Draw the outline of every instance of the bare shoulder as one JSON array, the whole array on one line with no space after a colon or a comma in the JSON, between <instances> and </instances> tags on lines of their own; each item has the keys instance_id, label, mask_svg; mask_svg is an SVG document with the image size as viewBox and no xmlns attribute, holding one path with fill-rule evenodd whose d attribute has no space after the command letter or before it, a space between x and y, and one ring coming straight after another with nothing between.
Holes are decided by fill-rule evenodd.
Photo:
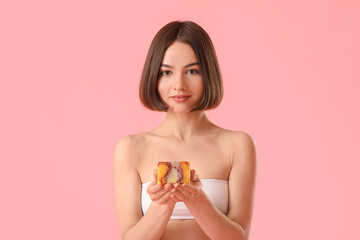
<instances>
[{"instance_id":1,"label":"bare shoulder","mask_svg":"<svg viewBox=\"0 0 360 240\"><path fill-rule=\"evenodd\" d=\"M116 157L125 154L129 154L134 153L135 149L134 147L135 139L132 135L126 135L128 136L123 136L117 143L115 147L115 160L119 160L121 159Z\"/></svg>"},{"instance_id":2,"label":"bare shoulder","mask_svg":"<svg viewBox=\"0 0 360 240\"><path fill-rule=\"evenodd\" d=\"M116 150L117 148L126 147L130 147L142 140L142 135L145 133L139 133L141 134L126 135L119 139L118 143L117 141Z\"/></svg>"},{"instance_id":3,"label":"bare shoulder","mask_svg":"<svg viewBox=\"0 0 360 240\"><path fill-rule=\"evenodd\" d=\"M253 138L247 133L242 131L232 131L233 139L235 144L243 150L248 150L255 149L255 142Z\"/></svg>"},{"instance_id":4,"label":"bare shoulder","mask_svg":"<svg viewBox=\"0 0 360 240\"><path fill-rule=\"evenodd\" d=\"M115 148L115 152L120 151L127 151L132 152L136 151L137 147L145 141L147 133L138 133L140 134L127 135L122 137L117 143Z\"/></svg>"},{"instance_id":5,"label":"bare shoulder","mask_svg":"<svg viewBox=\"0 0 360 240\"><path fill-rule=\"evenodd\" d=\"M220 135L221 133L220 141L221 139L222 144L226 145L227 151L231 152L233 157L232 162L233 163L240 161L243 162L245 161L253 165L256 161L256 147L255 140L247 133L243 131L235 131L224 129L222 129Z\"/></svg>"},{"instance_id":6,"label":"bare shoulder","mask_svg":"<svg viewBox=\"0 0 360 240\"><path fill-rule=\"evenodd\" d=\"M117 143L115 148L115 152L120 151L122 150L131 148L131 147L133 144L134 139L132 135L127 135L120 138L120 139Z\"/></svg>"},{"instance_id":7,"label":"bare shoulder","mask_svg":"<svg viewBox=\"0 0 360 240\"><path fill-rule=\"evenodd\" d=\"M124 165L124 161L131 161L131 162L134 167L137 162L138 150L137 146L139 146L144 140L143 134L136 134L132 135L126 135L119 139L115 147L114 156L114 162L117 163L121 163L121 161Z\"/></svg>"},{"instance_id":8,"label":"bare shoulder","mask_svg":"<svg viewBox=\"0 0 360 240\"><path fill-rule=\"evenodd\" d=\"M253 138L247 133L243 131L234 131L225 129L221 129L220 134L219 134L222 141L225 141L229 146L234 147L239 150L243 151L247 149L249 150L254 149L255 149L255 142Z\"/></svg>"}]
</instances>

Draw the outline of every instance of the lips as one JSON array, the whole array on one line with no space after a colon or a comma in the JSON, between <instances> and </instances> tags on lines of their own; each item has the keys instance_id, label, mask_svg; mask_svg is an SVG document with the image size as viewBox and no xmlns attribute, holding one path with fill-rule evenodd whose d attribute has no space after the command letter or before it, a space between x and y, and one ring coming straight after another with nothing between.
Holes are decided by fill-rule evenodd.
<instances>
[{"instance_id":1,"label":"lips","mask_svg":"<svg viewBox=\"0 0 360 240\"><path fill-rule=\"evenodd\" d=\"M181 94L179 95L175 95L170 97L176 102L183 102L187 100L187 99L191 97L191 95Z\"/></svg>"}]
</instances>

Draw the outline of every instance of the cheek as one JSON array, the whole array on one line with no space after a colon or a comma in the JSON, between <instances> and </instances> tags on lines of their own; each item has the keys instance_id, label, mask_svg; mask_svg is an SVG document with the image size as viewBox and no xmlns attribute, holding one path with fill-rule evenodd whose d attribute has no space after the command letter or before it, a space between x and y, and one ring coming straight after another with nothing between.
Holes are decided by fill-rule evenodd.
<instances>
[{"instance_id":1,"label":"cheek","mask_svg":"<svg viewBox=\"0 0 360 240\"><path fill-rule=\"evenodd\" d=\"M201 79L196 80L198 81L194 81L193 85L193 89L199 93L202 93L203 91L203 80Z\"/></svg>"},{"instance_id":2,"label":"cheek","mask_svg":"<svg viewBox=\"0 0 360 240\"><path fill-rule=\"evenodd\" d=\"M157 85L157 89L160 95L163 96L165 93L166 95L167 84L163 81L159 81Z\"/></svg>"},{"instance_id":3,"label":"cheek","mask_svg":"<svg viewBox=\"0 0 360 240\"><path fill-rule=\"evenodd\" d=\"M202 80L199 84L199 90L200 88L202 93L204 88L203 82Z\"/></svg>"}]
</instances>

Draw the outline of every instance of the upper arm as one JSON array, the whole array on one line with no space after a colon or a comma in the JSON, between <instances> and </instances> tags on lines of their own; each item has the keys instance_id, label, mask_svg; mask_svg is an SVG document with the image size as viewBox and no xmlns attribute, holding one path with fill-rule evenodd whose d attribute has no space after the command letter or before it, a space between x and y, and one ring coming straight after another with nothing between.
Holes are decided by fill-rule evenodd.
<instances>
[{"instance_id":1,"label":"upper arm","mask_svg":"<svg viewBox=\"0 0 360 240\"><path fill-rule=\"evenodd\" d=\"M137 155L133 140L131 136L125 136L116 144L114 155L114 180L116 203L117 213L122 237L126 231L140 220L142 216L141 205L141 182L138 173L136 169Z\"/></svg>"},{"instance_id":2,"label":"upper arm","mask_svg":"<svg viewBox=\"0 0 360 240\"><path fill-rule=\"evenodd\" d=\"M241 132L235 134L234 141L234 149L232 169L231 170L229 180L229 208L228 217L242 226L247 236L249 235L250 230L254 198L256 177L256 150L254 141L248 134Z\"/></svg>"}]
</instances>

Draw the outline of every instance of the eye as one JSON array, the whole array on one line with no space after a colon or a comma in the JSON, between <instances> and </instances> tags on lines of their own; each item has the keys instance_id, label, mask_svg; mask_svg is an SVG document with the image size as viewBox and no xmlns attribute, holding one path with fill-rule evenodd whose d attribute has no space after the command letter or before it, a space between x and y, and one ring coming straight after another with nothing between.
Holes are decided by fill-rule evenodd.
<instances>
[{"instance_id":1,"label":"eye","mask_svg":"<svg viewBox=\"0 0 360 240\"><path fill-rule=\"evenodd\" d=\"M161 71L160 74L162 76L166 76L170 75L170 71Z\"/></svg>"},{"instance_id":2,"label":"eye","mask_svg":"<svg viewBox=\"0 0 360 240\"><path fill-rule=\"evenodd\" d=\"M195 69L191 69L187 71L187 73L192 75L195 74L199 73L199 71Z\"/></svg>"}]
</instances>

